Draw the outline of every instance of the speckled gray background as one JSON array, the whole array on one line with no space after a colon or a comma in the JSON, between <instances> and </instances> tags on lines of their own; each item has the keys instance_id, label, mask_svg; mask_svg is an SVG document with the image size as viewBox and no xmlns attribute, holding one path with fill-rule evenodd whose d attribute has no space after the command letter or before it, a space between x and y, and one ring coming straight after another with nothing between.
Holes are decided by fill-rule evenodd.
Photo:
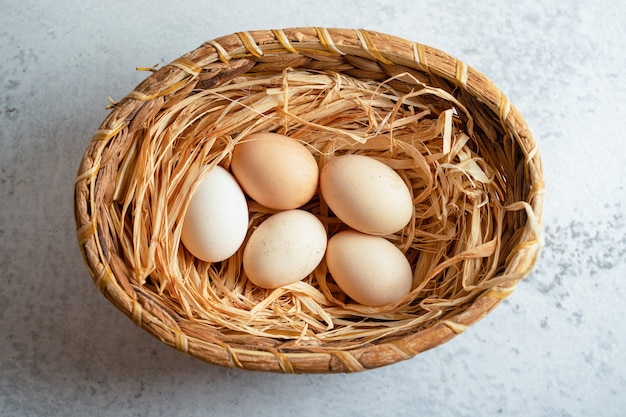
<instances>
[{"instance_id":1,"label":"speckled gray background","mask_svg":"<svg viewBox=\"0 0 626 417\"><path fill-rule=\"evenodd\" d=\"M31 0L3 0L0 11L0 416L247 416L297 415L302 416L626 416L626 301L626 231L624 179L626 175L626 81L626 3L620 1L402 1L290 1L210 2ZM89 278L75 242L72 208L73 179L82 153L106 113L107 95L119 100L147 75L133 68L167 63L205 41L240 30L279 28L294 26L358 27L382 31L443 49L489 75L525 116L535 135L543 158L547 188L545 215L546 247L534 273L492 314L447 344L408 361L381 369L351 375L291 376L231 370L202 363L165 346L136 327L101 296Z\"/></svg>"}]
</instances>

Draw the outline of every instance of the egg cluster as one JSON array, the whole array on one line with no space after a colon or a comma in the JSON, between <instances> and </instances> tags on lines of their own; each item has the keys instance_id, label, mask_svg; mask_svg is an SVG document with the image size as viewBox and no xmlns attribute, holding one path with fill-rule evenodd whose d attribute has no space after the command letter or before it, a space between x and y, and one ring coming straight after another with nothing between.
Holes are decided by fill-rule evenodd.
<instances>
[{"instance_id":1,"label":"egg cluster","mask_svg":"<svg viewBox=\"0 0 626 417\"><path fill-rule=\"evenodd\" d=\"M398 301L410 291L413 280L411 266L402 252L383 236L397 232L406 226L412 218L414 208L410 191L398 173L382 162L370 157L359 155L344 155L331 158L319 171L317 162L311 152L301 143L288 137L272 133L258 133L249 136L234 147L231 164L232 175L224 168L216 166L207 174L193 194L184 219L181 240L190 253L204 261L217 262L227 259L238 251L248 234L249 213L245 194L262 205L279 212L270 216L251 232L243 252L243 269L248 279L259 287L273 289L301 280L313 272L325 256L328 270L339 287L355 301L363 305L378 306ZM323 199L339 220L350 228L328 237L324 225L314 214L301 209L316 193L318 188Z\"/></svg>"}]
</instances>

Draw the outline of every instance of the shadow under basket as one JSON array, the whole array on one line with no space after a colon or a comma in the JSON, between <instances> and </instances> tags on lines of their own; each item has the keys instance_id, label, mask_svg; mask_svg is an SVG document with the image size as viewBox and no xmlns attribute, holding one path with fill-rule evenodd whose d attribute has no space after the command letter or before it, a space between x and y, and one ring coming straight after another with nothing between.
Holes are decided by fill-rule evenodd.
<instances>
[{"instance_id":1,"label":"shadow under basket","mask_svg":"<svg viewBox=\"0 0 626 417\"><path fill-rule=\"evenodd\" d=\"M92 278L105 297L134 322L166 344L212 364L254 370L295 373L329 373L361 371L396 363L446 342L488 314L533 269L542 247L543 175L538 150L525 121L503 93L484 75L440 50L392 36L365 30L310 28L241 32L210 41L150 74L135 90L116 103L94 136L81 161L75 184L75 213L78 243ZM203 174L217 164L229 170L233 147L251 133L278 132L306 144L321 168L331 157L349 153L368 155L385 163L397 171L412 193L416 210L410 223L401 231L385 237L405 254L414 271L412 292L394 304L377 307L360 306L344 294L329 275L324 260L305 280L273 290L263 290L248 281L242 267L242 249L225 261L210 264L194 258L180 242L182 222L189 199ZM318 195L302 208L318 216L331 236L344 227ZM273 212L249 199L249 233Z\"/></svg>"}]
</instances>

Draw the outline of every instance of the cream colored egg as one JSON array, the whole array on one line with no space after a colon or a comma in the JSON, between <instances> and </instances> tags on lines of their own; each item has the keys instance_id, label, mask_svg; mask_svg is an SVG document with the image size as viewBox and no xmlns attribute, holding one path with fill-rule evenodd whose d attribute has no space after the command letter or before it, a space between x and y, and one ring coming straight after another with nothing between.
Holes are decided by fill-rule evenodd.
<instances>
[{"instance_id":1,"label":"cream colored egg","mask_svg":"<svg viewBox=\"0 0 626 417\"><path fill-rule=\"evenodd\" d=\"M298 208L308 202L316 192L319 178L319 170L315 158L305 146L296 140L285 136L273 133L257 133L247 137L234 147L231 168L233 173L243 189L254 200L267 207L279 210L286 210Z\"/></svg>"},{"instance_id":2,"label":"cream colored egg","mask_svg":"<svg viewBox=\"0 0 626 417\"><path fill-rule=\"evenodd\" d=\"M298 209L280 212L271 216L258 226L251 235L244 250L243 259L244 270L249 280L259 287L272 289L302 280L316 268L323 258L327 243L327 235L323 224L311 213Z\"/></svg>"},{"instance_id":3,"label":"cream colored egg","mask_svg":"<svg viewBox=\"0 0 626 417\"><path fill-rule=\"evenodd\" d=\"M338 218L351 227L359 231L370 234L381 235L391 234L400 230L408 224L412 217L414 210L411 194L407 186L399 175L392 168L377 160L363 155L345 155L330 159L321 170L320 179L320 190L325 201Z\"/></svg>"},{"instance_id":4,"label":"cream colored egg","mask_svg":"<svg viewBox=\"0 0 626 417\"><path fill-rule=\"evenodd\" d=\"M412 269L406 257L397 247L383 237L370 235L351 230L338 233L330 238L328 243L326 255L326 261L329 272L339 287L350 297L358 303L369 306L379 306L395 302L401 299L410 292L412 283Z\"/></svg>"},{"instance_id":5,"label":"cream colored egg","mask_svg":"<svg viewBox=\"0 0 626 417\"><path fill-rule=\"evenodd\" d=\"M204 178L193 193L186 212L182 229L181 240L190 253L201 260L209 262L217 262L227 259L237 251L243 242L247 232L249 216L246 198L233 176L226 169L216 165Z\"/></svg>"}]
</instances>

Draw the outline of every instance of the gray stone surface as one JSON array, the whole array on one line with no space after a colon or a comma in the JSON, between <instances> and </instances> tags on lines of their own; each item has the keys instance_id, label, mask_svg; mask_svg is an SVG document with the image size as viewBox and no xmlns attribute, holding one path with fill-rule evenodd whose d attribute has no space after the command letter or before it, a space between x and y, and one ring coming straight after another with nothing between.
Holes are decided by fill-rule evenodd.
<instances>
[{"instance_id":1,"label":"gray stone surface","mask_svg":"<svg viewBox=\"0 0 626 417\"><path fill-rule=\"evenodd\" d=\"M403 416L426 415L465 416L623 416L626 412L625 256L626 252L625 130L626 4L620 1L455 1L439 2L389 1L297 1L213 2L114 1L100 2L3 0L0 11L0 416L198 416L202 415ZM495 312L450 342L404 363L358 374L290 376L231 370L202 363L167 347L139 329L100 295L88 276L75 241L72 200L74 176L83 151L106 112L107 95L119 100L146 76L133 68L167 63L207 40L236 31L293 26L351 27L378 30L437 47L465 61L491 77L525 116L535 135L542 154L547 188L545 219L546 247L536 269Z\"/></svg>"}]
</instances>

